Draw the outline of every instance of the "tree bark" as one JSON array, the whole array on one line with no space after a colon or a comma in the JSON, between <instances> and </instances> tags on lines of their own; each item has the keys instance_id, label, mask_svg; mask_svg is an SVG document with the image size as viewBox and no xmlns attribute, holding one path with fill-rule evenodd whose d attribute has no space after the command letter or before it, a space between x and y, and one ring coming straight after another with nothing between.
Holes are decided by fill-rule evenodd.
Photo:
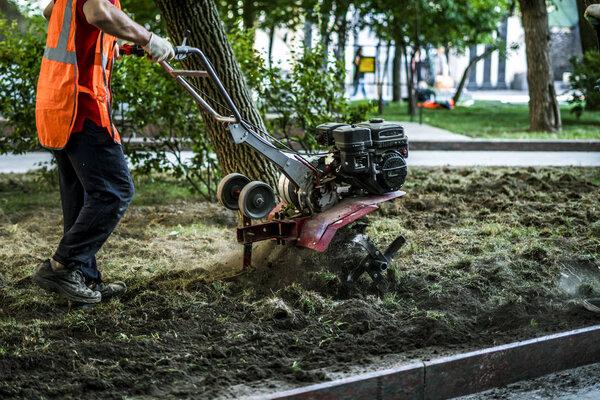
<instances>
[{"instance_id":1,"label":"tree bark","mask_svg":"<svg viewBox=\"0 0 600 400\"><path fill-rule=\"evenodd\" d=\"M411 122L416 113L416 100L414 92L414 77L412 65L415 58L414 48L409 60L408 53L408 47L404 47L405 60L405 64L407 80L407 92L408 90L407 99L407 103L408 113L411 117Z\"/></svg>"},{"instance_id":2,"label":"tree bark","mask_svg":"<svg viewBox=\"0 0 600 400\"><path fill-rule=\"evenodd\" d=\"M242 16L245 29L250 29L254 28L255 24L256 16L256 10L255 5L253 0L247 0L243 2L243 14Z\"/></svg>"},{"instance_id":3,"label":"tree bark","mask_svg":"<svg viewBox=\"0 0 600 400\"><path fill-rule=\"evenodd\" d=\"M321 17L319 29L320 36L320 40L323 46L323 53L327 54L329 47L331 36L331 32L329 26L331 16L333 9L333 0L324 0L321 5L320 11Z\"/></svg>"},{"instance_id":4,"label":"tree bark","mask_svg":"<svg viewBox=\"0 0 600 400\"><path fill-rule=\"evenodd\" d=\"M401 102L401 67L402 49L398 41L396 41L394 56L393 60L392 81L392 102Z\"/></svg>"},{"instance_id":5,"label":"tree bark","mask_svg":"<svg viewBox=\"0 0 600 400\"><path fill-rule=\"evenodd\" d=\"M265 128L259 113L252 101L250 94L245 84L244 78L228 41L216 8L212 0L154 0L162 15L171 38L176 43L181 43L185 30L190 30L191 34L187 41L189 45L200 48L211 62L224 86L246 120L264 131ZM271 163L254 150L244 145L235 145L229 141L226 125L216 121L202 109L201 114L205 122L207 133L216 153L222 171L226 174L234 172L243 173L253 180L259 180L269 183L274 187L278 174ZM229 111L210 99L216 99L223 104L216 88L208 79L197 78L193 82L204 94L205 99L222 115L231 115ZM203 71L204 67L198 58L192 56L183 63L186 68ZM187 95L182 88L181 96Z\"/></svg>"},{"instance_id":6,"label":"tree bark","mask_svg":"<svg viewBox=\"0 0 600 400\"><path fill-rule=\"evenodd\" d=\"M275 30L276 28L277 27L273 26L268 29L269 34L268 53L268 64L269 68L272 68L273 50L274 41L275 37Z\"/></svg>"},{"instance_id":7,"label":"tree bark","mask_svg":"<svg viewBox=\"0 0 600 400\"><path fill-rule=\"evenodd\" d=\"M345 54L348 32L348 24L347 15L349 7L350 2L345 2L342 4L338 3L338 8L336 8L336 23L338 34L338 42L335 53L336 59L339 61L344 62L345 58Z\"/></svg>"},{"instance_id":8,"label":"tree bark","mask_svg":"<svg viewBox=\"0 0 600 400\"><path fill-rule=\"evenodd\" d=\"M548 22L548 15L545 0L519 0L525 36L527 67L527 76L530 99L529 103L530 131L556 132L561 130L562 124L554 87L550 54L550 32Z\"/></svg>"}]
</instances>

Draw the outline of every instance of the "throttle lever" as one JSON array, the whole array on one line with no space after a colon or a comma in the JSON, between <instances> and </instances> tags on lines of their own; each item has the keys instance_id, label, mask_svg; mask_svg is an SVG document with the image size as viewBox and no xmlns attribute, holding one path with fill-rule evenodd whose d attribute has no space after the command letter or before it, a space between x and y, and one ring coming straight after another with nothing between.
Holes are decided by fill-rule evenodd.
<instances>
[{"instance_id":1,"label":"throttle lever","mask_svg":"<svg viewBox=\"0 0 600 400\"><path fill-rule=\"evenodd\" d=\"M119 47L119 53L121 56L124 55L132 55L140 57L142 57L146 55L146 51L140 46L138 45L124 44L120 46Z\"/></svg>"},{"instance_id":2,"label":"throttle lever","mask_svg":"<svg viewBox=\"0 0 600 400\"><path fill-rule=\"evenodd\" d=\"M182 60L187 58L190 52L190 48L187 44L188 37L191 35L191 31L187 29L184 33L184 38L181 46L176 46L174 47L175 51L175 59L178 60Z\"/></svg>"}]
</instances>

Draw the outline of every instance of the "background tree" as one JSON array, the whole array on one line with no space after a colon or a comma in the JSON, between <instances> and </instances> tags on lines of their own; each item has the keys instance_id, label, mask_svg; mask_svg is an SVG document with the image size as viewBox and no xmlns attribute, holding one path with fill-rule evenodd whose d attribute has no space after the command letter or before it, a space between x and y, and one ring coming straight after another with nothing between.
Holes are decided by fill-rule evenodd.
<instances>
[{"instance_id":1,"label":"background tree","mask_svg":"<svg viewBox=\"0 0 600 400\"><path fill-rule=\"evenodd\" d=\"M264 124L245 84L244 78L236 60L215 6L212 0L154 0L162 15L170 37L177 42L181 41L186 30L191 31L188 44L201 48L219 73L221 81L246 120L264 131ZM225 125L216 121L207 113L203 111L201 113L206 125L206 130L224 173L240 172L255 180L260 180L274 184L277 178L274 167L256 152L246 146L241 146L230 143ZM207 96L214 99L220 99L218 92L209 80L196 79L194 84ZM188 68L202 70L203 66L197 58L191 57L183 64ZM228 109L217 105L216 110L223 115L231 115Z\"/></svg>"},{"instance_id":2,"label":"background tree","mask_svg":"<svg viewBox=\"0 0 600 400\"><path fill-rule=\"evenodd\" d=\"M552 73L552 64L550 54L550 33L548 19L547 5L545 0L519 0L520 9L522 16L522 22L525 33L527 68L527 77L530 98L529 105L530 131L556 132L561 130L562 126L561 118L555 91Z\"/></svg>"},{"instance_id":3,"label":"background tree","mask_svg":"<svg viewBox=\"0 0 600 400\"><path fill-rule=\"evenodd\" d=\"M16 5L12 2L8 0L0 0L0 14L10 21L14 21L16 20L19 25L23 24L25 21L25 17L21 13Z\"/></svg>"},{"instance_id":4,"label":"background tree","mask_svg":"<svg viewBox=\"0 0 600 400\"><path fill-rule=\"evenodd\" d=\"M400 60L402 53L408 58L406 73L409 78L407 84L409 92L409 112L414 106L412 92L415 83L409 66L413 65L417 47L426 50L442 46L463 54L469 47L479 44L489 44L489 49L463 71L463 75L455 95L455 101L458 101L469 70L476 62L501 47L502 43L494 36L501 21L508 16L510 7L507 0L440 0L435 2L396 0L368 0L362 3L361 12L365 20L364 24L375 31L380 38L393 41L396 46L393 77L393 101L400 101Z\"/></svg>"},{"instance_id":5,"label":"background tree","mask_svg":"<svg viewBox=\"0 0 600 400\"><path fill-rule=\"evenodd\" d=\"M9 21L0 17L0 116L9 120L1 127L0 140L0 154L9 152L20 153L33 150L39 147L35 122L35 96L42 56L45 47L46 31L46 23L42 16L34 16L25 20L20 24L15 20Z\"/></svg>"}]
</instances>

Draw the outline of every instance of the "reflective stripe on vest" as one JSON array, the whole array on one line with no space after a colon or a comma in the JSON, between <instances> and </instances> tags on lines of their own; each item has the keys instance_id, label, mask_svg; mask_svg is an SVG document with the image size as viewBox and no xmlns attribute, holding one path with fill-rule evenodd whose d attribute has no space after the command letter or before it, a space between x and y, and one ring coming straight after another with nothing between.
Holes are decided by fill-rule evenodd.
<instances>
[{"instance_id":1,"label":"reflective stripe on vest","mask_svg":"<svg viewBox=\"0 0 600 400\"><path fill-rule=\"evenodd\" d=\"M73 17L73 4L71 1L67 0L63 17L62 26L58 40L58 44L56 48L46 46L43 56L49 60L63 63L76 65L76 53L73 51L68 51L67 48L72 19Z\"/></svg>"},{"instance_id":2,"label":"reflective stripe on vest","mask_svg":"<svg viewBox=\"0 0 600 400\"><path fill-rule=\"evenodd\" d=\"M96 54L95 61L92 71L92 88L79 86L75 45L76 23L73 11L76 5L76 0L57 0L54 5L49 24L47 41L38 82L36 105L36 121L40 143L45 147L52 149L59 149L64 148L71 134L77 113L78 99L79 93L86 93L96 100L98 106L101 122L101 126L107 128L114 140L120 143L120 136L112 123L111 108L111 98L109 84L116 37L100 32L97 39L95 49ZM120 2L116 0L114 5L120 10Z\"/></svg>"}]
</instances>

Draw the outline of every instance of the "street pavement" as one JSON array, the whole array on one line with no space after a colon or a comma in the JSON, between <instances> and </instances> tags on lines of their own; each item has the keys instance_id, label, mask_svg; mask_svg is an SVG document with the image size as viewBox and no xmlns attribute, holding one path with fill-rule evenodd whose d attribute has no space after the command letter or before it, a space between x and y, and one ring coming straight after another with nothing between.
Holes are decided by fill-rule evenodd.
<instances>
[{"instance_id":1,"label":"street pavement","mask_svg":"<svg viewBox=\"0 0 600 400\"><path fill-rule=\"evenodd\" d=\"M516 167L525 166L571 166L594 167L600 166L600 152L546 152L512 151L411 151L407 160L408 165L413 167L426 166L432 167L439 166L512 166ZM46 163L52 160L49 152L36 152L22 155L0 155L0 173L21 173L41 167L41 163ZM183 160L188 160L193 156L192 152L183 152Z\"/></svg>"},{"instance_id":2,"label":"street pavement","mask_svg":"<svg viewBox=\"0 0 600 400\"><path fill-rule=\"evenodd\" d=\"M408 166L505 166L576 166L595 167L600 165L600 152L573 151L451 151L409 151ZM415 122L402 122L408 137L410 141L445 142L468 142L473 140L463 135L456 134L443 129ZM20 155L0 155L0 173L20 173L39 168L44 163L51 161L52 155L48 152L33 152ZM183 160L189 160L193 154L189 152L182 152Z\"/></svg>"}]
</instances>

